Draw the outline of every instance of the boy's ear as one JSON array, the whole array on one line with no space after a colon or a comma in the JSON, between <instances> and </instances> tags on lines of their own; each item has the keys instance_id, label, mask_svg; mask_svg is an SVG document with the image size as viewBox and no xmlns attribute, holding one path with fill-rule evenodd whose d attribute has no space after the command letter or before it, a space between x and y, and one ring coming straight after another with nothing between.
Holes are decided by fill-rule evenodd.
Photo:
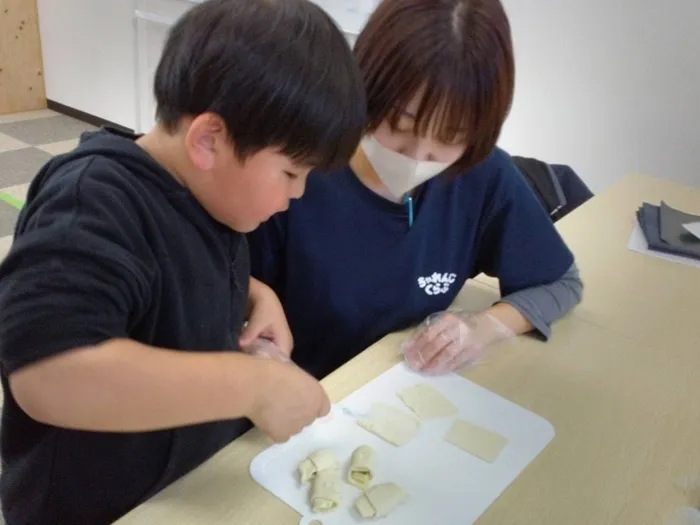
<instances>
[{"instance_id":1,"label":"boy's ear","mask_svg":"<svg viewBox=\"0 0 700 525\"><path fill-rule=\"evenodd\" d=\"M186 132L185 139L186 148L191 161L197 170L201 172L210 172L215 168L217 161L217 156L223 153L223 149L227 143L227 133L225 124L219 116L211 113L204 113L194 118L190 123Z\"/></svg>"}]
</instances>

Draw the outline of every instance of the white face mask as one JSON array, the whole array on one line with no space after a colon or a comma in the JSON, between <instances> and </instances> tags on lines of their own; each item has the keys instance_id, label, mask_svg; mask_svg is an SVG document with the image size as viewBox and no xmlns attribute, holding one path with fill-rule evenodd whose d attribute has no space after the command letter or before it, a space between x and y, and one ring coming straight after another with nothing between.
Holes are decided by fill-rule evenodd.
<instances>
[{"instance_id":1,"label":"white face mask","mask_svg":"<svg viewBox=\"0 0 700 525\"><path fill-rule=\"evenodd\" d=\"M381 180L393 195L399 198L403 197L406 193L433 177L446 170L451 164L447 163L428 161L418 161L391 150L383 146L372 137L365 137L361 144L366 157Z\"/></svg>"}]
</instances>

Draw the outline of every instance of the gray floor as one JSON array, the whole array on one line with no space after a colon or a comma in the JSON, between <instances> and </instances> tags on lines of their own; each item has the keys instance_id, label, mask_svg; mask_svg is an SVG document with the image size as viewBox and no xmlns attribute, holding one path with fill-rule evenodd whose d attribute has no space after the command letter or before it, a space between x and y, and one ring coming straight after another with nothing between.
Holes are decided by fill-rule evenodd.
<instances>
[{"instance_id":1,"label":"gray floor","mask_svg":"<svg viewBox=\"0 0 700 525\"><path fill-rule=\"evenodd\" d=\"M41 167L55 155L67 152L74 148L83 132L96 129L93 126L49 110L0 116L0 259L4 258L11 243L12 235L19 211L25 199L27 188Z\"/></svg>"}]
</instances>

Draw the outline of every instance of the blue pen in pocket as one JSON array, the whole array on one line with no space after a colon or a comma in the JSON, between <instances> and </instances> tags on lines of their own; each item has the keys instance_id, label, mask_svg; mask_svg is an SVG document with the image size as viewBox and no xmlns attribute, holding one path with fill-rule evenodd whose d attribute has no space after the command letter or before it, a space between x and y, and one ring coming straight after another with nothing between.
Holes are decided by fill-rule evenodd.
<instances>
[{"instance_id":1,"label":"blue pen in pocket","mask_svg":"<svg viewBox=\"0 0 700 525\"><path fill-rule=\"evenodd\" d=\"M404 197L403 201L407 208L408 218L408 222L409 228L412 227L414 220L414 209L413 198L407 193Z\"/></svg>"}]
</instances>

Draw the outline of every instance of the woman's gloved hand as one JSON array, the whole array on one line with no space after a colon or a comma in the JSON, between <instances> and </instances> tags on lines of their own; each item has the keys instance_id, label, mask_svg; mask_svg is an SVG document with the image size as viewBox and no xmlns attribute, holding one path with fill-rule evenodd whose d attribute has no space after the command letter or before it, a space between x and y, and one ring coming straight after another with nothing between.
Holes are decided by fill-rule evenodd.
<instances>
[{"instance_id":1,"label":"woman's gloved hand","mask_svg":"<svg viewBox=\"0 0 700 525\"><path fill-rule=\"evenodd\" d=\"M454 371L465 365L473 364L479 361L488 347L500 341L514 337L514 333L507 327L487 313L472 314L456 311L446 311L430 315L417 329L415 333L401 345L401 350L407 363L413 370L432 375L439 375Z\"/></svg>"}]
</instances>

